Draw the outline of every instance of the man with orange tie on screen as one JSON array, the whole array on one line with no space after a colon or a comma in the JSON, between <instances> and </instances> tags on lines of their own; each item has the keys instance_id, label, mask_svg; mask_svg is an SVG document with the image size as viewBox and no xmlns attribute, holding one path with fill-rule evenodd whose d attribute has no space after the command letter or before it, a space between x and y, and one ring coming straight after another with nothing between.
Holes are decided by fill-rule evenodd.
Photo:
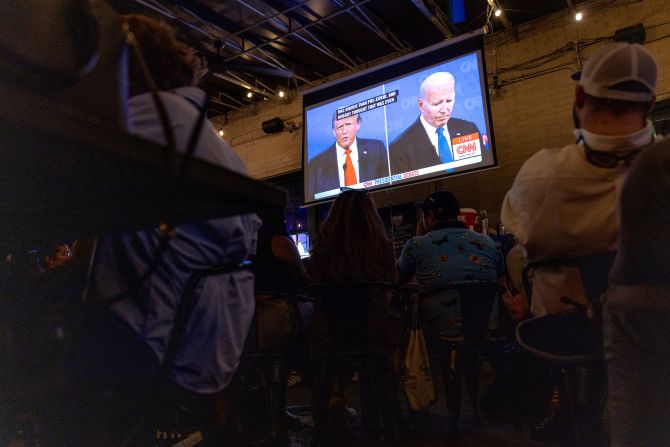
<instances>
[{"instance_id":1,"label":"man with orange tie on screen","mask_svg":"<svg viewBox=\"0 0 670 447\"><path fill-rule=\"evenodd\" d=\"M362 121L360 115L354 115L338 120L335 111L332 122L332 129L336 142L315 157L309 162L308 197L313 198L315 193L333 190L345 186L350 186L355 184L388 176L388 161L386 149L382 140L357 138L357 133L360 129Z\"/></svg>"},{"instance_id":2,"label":"man with orange tie on screen","mask_svg":"<svg viewBox=\"0 0 670 447\"><path fill-rule=\"evenodd\" d=\"M455 102L455 78L450 72L436 72L427 77L420 85L418 103L421 115L391 143L389 149L391 173L396 174L428 167L463 159L474 154L454 152L454 146L462 141L469 141L473 139L478 142L480 156L484 143L475 123L451 117Z\"/></svg>"}]
</instances>

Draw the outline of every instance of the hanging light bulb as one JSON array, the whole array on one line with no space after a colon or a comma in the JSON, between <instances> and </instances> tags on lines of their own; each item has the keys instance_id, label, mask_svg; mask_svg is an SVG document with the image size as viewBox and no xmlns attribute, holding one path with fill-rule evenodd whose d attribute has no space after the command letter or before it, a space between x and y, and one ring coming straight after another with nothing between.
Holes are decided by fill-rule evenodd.
<instances>
[{"instance_id":1,"label":"hanging light bulb","mask_svg":"<svg viewBox=\"0 0 670 447\"><path fill-rule=\"evenodd\" d=\"M282 90L279 90L278 95L280 98L284 98L285 94L286 93Z\"/></svg>"},{"instance_id":2,"label":"hanging light bulb","mask_svg":"<svg viewBox=\"0 0 670 447\"><path fill-rule=\"evenodd\" d=\"M499 9L496 9L494 13L494 14L496 17L500 17L502 13L503 12Z\"/></svg>"},{"instance_id":3,"label":"hanging light bulb","mask_svg":"<svg viewBox=\"0 0 670 447\"><path fill-rule=\"evenodd\" d=\"M220 136L224 136L224 132L222 128L221 130L218 131L220 132L218 132Z\"/></svg>"},{"instance_id":4,"label":"hanging light bulb","mask_svg":"<svg viewBox=\"0 0 670 447\"><path fill-rule=\"evenodd\" d=\"M577 21L581 21L583 17L583 14L581 12L577 12L575 15L575 20Z\"/></svg>"}]
</instances>

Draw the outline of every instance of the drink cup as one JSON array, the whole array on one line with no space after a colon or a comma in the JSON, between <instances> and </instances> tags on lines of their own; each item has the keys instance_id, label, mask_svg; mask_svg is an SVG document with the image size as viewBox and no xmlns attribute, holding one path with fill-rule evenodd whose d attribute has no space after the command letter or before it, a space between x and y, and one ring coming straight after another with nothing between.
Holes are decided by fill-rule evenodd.
<instances>
[{"instance_id":1,"label":"drink cup","mask_svg":"<svg viewBox=\"0 0 670 447\"><path fill-rule=\"evenodd\" d=\"M479 214L476 209L468 208L461 208L459 213L458 220L464 223L468 229L479 232L480 231L479 218Z\"/></svg>"}]
</instances>

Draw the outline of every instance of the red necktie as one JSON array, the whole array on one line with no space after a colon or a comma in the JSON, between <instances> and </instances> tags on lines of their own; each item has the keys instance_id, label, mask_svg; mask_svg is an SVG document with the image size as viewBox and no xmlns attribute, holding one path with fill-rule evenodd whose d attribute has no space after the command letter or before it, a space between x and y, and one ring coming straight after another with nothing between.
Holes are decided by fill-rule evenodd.
<instances>
[{"instance_id":1,"label":"red necktie","mask_svg":"<svg viewBox=\"0 0 670 447\"><path fill-rule=\"evenodd\" d=\"M357 183L357 179L355 169L352 161L350 156L351 150L349 149L345 149L346 158L345 156L344 174L345 186L353 185Z\"/></svg>"}]
</instances>

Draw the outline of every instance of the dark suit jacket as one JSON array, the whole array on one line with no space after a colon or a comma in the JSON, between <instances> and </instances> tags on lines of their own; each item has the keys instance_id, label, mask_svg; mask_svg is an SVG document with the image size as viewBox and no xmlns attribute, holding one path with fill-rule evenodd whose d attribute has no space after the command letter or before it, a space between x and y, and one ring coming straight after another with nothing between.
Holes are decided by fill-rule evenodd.
<instances>
[{"instance_id":1,"label":"dark suit jacket","mask_svg":"<svg viewBox=\"0 0 670 447\"><path fill-rule=\"evenodd\" d=\"M390 144L389 148L391 171L392 174L400 173L436 165L442 163L422 124L419 117L415 122L406 129ZM447 128L451 139L460 135L468 135L479 131L476 125L471 122L451 117L447 123Z\"/></svg>"},{"instance_id":2,"label":"dark suit jacket","mask_svg":"<svg viewBox=\"0 0 670 447\"><path fill-rule=\"evenodd\" d=\"M309 177L308 180L308 193L307 197L313 198L315 193L335 189L340 187L337 155L335 143L324 151L312 159L308 164ZM357 138L357 144L359 163L359 168L358 177L360 182L388 176L388 167L387 152L383 142L375 139L365 139Z\"/></svg>"}]
</instances>

